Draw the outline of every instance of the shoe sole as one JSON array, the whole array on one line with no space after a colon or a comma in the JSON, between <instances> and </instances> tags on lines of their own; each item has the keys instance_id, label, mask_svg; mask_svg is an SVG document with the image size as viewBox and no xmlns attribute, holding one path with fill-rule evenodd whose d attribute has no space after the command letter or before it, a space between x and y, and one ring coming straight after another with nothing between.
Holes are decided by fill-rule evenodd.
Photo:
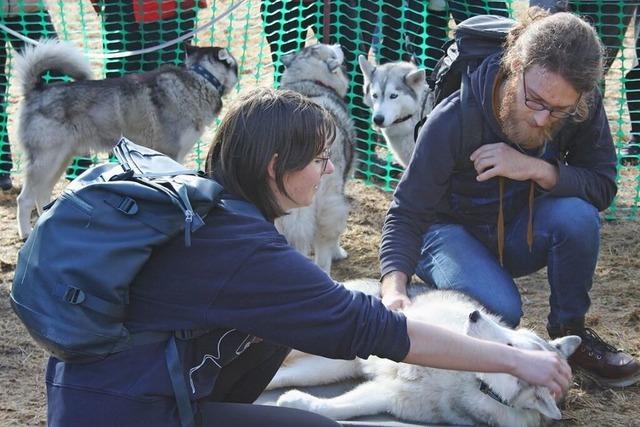
<instances>
[{"instance_id":1,"label":"shoe sole","mask_svg":"<svg viewBox=\"0 0 640 427\"><path fill-rule=\"evenodd\" d=\"M601 377L591 372L581 368L576 369L584 376L592 380L596 383L603 388L622 388L630 386L635 384L640 381L640 371L631 377L622 379L609 379Z\"/></svg>"}]
</instances>

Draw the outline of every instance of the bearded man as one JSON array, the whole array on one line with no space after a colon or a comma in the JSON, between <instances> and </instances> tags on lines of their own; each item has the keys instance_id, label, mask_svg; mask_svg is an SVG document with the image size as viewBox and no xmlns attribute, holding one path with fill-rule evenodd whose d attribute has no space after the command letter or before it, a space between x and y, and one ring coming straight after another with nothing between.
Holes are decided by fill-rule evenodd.
<instances>
[{"instance_id":1,"label":"bearded man","mask_svg":"<svg viewBox=\"0 0 640 427\"><path fill-rule=\"evenodd\" d=\"M406 291L407 282L414 272L423 280L440 288L456 289L473 297L512 326L518 325L523 314L521 296L513 279L547 267L550 292L547 328L552 338L570 334L582 336L582 344L570 360L573 367L582 369L604 386L628 386L640 380L640 364L629 355L604 342L592 329L585 327L585 317L590 305L589 295L599 250L600 221L598 212L607 208L616 194L616 155L598 84L603 74L603 48L595 30L579 17L569 13L550 14L538 8L530 8L510 32L503 52L489 57L470 75L473 104L464 108L477 108L482 119L481 143L465 152L460 91L454 93L435 108L420 133L412 159L397 188L384 224L380 250L382 298L387 307L402 309L410 304Z\"/></svg>"}]
</instances>

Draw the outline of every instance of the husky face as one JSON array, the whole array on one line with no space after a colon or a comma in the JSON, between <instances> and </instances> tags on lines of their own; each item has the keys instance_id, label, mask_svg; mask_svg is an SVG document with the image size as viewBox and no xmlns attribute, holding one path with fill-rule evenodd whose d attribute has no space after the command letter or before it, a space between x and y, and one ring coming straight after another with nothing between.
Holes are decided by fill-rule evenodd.
<instances>
[{"instance_id":1,"label":"husky face","mask_svg":"<svg viewBox=\"0 0 640 427\"><path fill-rule=\"evenodd\" d=\"M466 333L470 336L501 343L518 348L530 350L546 350L555 351L565 358L569 357L582 342L579 336L568 336L547 342L531 331L524 329L513 330L503 326L476 309L470 314L466 327ZM543 387L534 387L517 378L507 374L493 374L479 373L475 376L483 382L506 403L517 409L534 410L552 419L561 419L561 413L548 389Z\"/></svg>"},{"instance_id":2,"label":"husky face","mask_svg":"<svg viewBox=\"0 0 640 427\"><path fill-rule=\"evenodd\" d=\"M307 47L298 52L285 55L281 58L282 62L286 69L282 77L282 84L286 85L289 76L305 76L306 79L316 81L332 89L342 98L346 96L348 85L348 80L343 68L344 55L340 46L336 44L330 45L318 43L314 45Z\"/></svg>"},{"instance_id":3,"label":"husky face","mask_svg":"<svg viewBox=\"0 0 640 427\"><path fill-rule=\"evenodd\" d=\"M390 63L379 66L375 66L368 62L362 54L359 58L359 64L364 76L365 86L364 103L372 109L372 120L375 127L382 129L406 121L413 116L417 116L421 113L422 103L421 96L426 86L426 73L424 69L419 69L413 64L406 62Z\"/></svg>"},{"instance_id":4,"label":"husky face","mask_svg":"<svg viewBox=\"0 0 640 427\"><path fill-rule=\"evenodd\" d=\"M185 46L187 54L185 63L187 67L191 67L197 64L203 67L212 74L217 77L223 86L223 90L220 96L228 94L231 90L238 82L238 67L237 62L230 52L224 48L218 47L196 47L186 44Z\"/></svg>"}]
</instances>

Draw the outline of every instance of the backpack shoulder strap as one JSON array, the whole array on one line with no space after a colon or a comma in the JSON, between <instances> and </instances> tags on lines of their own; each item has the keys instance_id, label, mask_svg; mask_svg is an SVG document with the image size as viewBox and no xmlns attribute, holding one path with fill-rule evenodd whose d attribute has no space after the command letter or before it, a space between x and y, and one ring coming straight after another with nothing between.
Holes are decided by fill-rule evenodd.
<instances>
[{"instance_id":1,"label":"backpack shoulder strap","mask_svg":"<svg viewBox=\"0 0 640 427\"><path fill-rule=\"evenodd\" d=\"M462 120L462 141L455 167L458 171L466 168L471 162L468 156L482 144L483 136L483 123L482 112L471 92L470 78L468 70L462 73L460 93Z\"/></svg>"}]
</instances>

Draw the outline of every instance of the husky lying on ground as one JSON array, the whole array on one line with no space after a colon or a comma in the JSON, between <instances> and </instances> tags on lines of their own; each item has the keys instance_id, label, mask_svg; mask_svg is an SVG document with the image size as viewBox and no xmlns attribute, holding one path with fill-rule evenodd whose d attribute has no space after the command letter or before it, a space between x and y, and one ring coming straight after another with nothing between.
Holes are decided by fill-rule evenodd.
<instances>
[{"instance_id":1,"label":"husky lying on ground","mask_svg":"<svg viewBox=\"0 0 640 427\"><path fill-rule=\"evenodd\" d=\"M16 58L16 68L24 99L19 109L18 136L26 155L23 187L18 199L18 224L20 237L25 239L31 230L30 217L34 208L41 212L43 206L49 201L53 187L73 156L86 154L92 151L103 152L110 150L122 135L139 144L144 145L166 154L179 161L190 151L207 126L212 124L222 107L221 97L229 92L238 82L237 62L226 49L215 47L187 47L186 68L166 64L155 71L102 80L91 80L90 64L72 44L50 40L28 48ZM54 70L71 76L75 82L42 85L42 74L48 70Z\"/></svg>"},{"instance_id":2,"label":"husky lying on ground","mask_svg":"<svg viewBox=\"0 0 640 427\"><path fill-rule=\"evenodd\" d=\"M377 66L368 62L365 56L359 55L359 64L364 76L364 103L372 109L373 126L380 130L386 142L396 161L404 167L408 165L415 146L415 130L418 123L425 119L431 108L433 101L430 97L431 92L426 82L426 73L424 69L418 69L414 64L407 62L395 62Z\"/></svg>"},{"instance_id":3,"label":"husky lying on ground","mask_svg":"<svg viewBox=\"0 0 640 427\"><path fill-rule=\"evenodd\" d=\"M489 374L425 368L374 357L364 360L335 360L297 353L278 372L268 388L327 384L349 378L368 377L368 381L338 397L321 399L294 389L285 393L277 401L277 405L309 410L336 419L348 419L353 417L385 413L413 422L461 424L484 424L507 427L544 425L551 419L561 419L561 413L548 389L532 386L508 374ZM582 340L576 336L569 336L547 342L531 331L524 329L512 330L474 301L456 291L432 290L416 297L405 313L409 317L418 319L475 337L533 350L556 350L566 358L573 353ZM372 280L348 281L345 286L372 294L378 293L378 283Z\"/></svg>"},{"instance_id":4,"label":"husky lying on ground","mask_svg":"<svg viewBox=\"0 0 640 427\"><path fill-rule=\"evenodd\" d=\"M348 254L339 244L339 239L346 227L349 208L344 192L346 182L353 174L355 150L355 128L344 99L348 88L348 81L342 68L343 54L339 45L316 44L305 48L301 51L284 56L282 60L285 67L281 80L281 89L288 89L301 93L327 109L334 119L337 126L335 139L331 149L331 160L335 168L333 173L322 178L312 206L292 210L290 214L276 220L277 228L297 250L308 256L313 248L316 263L326 272L330 274L332 259L344 259Z\"/></svg>"}]
</instances>

